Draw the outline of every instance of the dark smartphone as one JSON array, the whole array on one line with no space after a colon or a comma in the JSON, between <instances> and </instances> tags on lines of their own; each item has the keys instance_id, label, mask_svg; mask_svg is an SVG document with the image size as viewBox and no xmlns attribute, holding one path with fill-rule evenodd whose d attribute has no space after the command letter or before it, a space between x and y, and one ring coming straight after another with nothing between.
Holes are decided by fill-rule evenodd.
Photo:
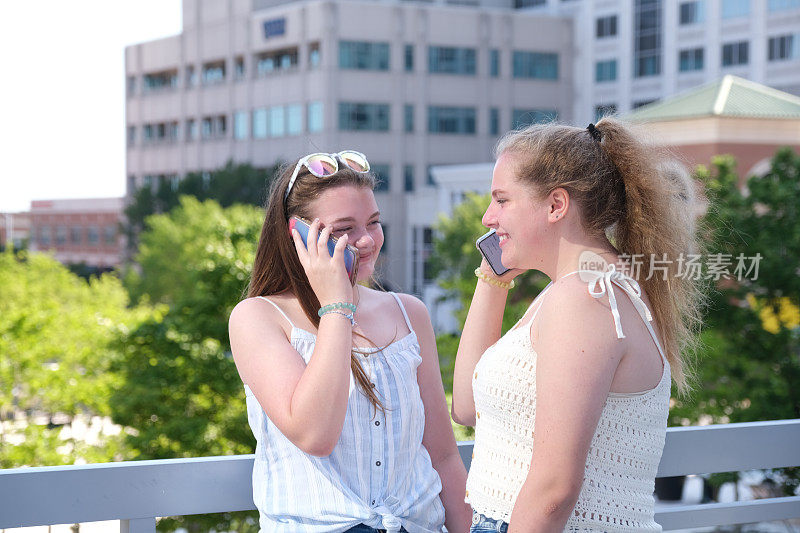
<instances>
[{"instance_id":1,"label":"dark smartphone","mask_svg":"<svg viewBox=\"0 0 800 533\"><path fill-rule=\"evenodd\" d=\"M499 239L494 228L476 240L476 246L497 276L500 276L511 270L503 265L501 259L502 252L499 246Z\"/></svg>"},{"instance_id":2,"label":"dark smartphone","mask_svg":"<svg viewBox=\"0 0 800 533\"><path fill-rule=\"evenodd\" d=\"M358 259L359 251L353 246L349 244L345 246L344 254L345 267L351 283L355 284L358 268ZM300 235L305 246L308 247L308 236L311 222L299 217L294 216L289 219L289 230L291 235L291 229L296 229ZM329 254L333 256L336 243L339 238L330 237L327 244Z\"/></svg>"}]
</instances>

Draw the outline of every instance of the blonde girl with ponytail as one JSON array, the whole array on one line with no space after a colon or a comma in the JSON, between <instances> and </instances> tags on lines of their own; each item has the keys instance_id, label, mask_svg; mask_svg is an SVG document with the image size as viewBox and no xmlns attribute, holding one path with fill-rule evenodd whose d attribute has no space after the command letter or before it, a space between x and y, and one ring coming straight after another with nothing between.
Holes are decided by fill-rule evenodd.
<instances>
[{"instance_id":1,"label":"blonde girl with ponytail","mask_svg":"<svg viewBox=\"0 0 800 533\"><path fill-rule=\"evenodd\" d=\"M642 136L620 120L605 118L585 129L554 124L536 125L506 134L497 144L490 203L482 222L499 235L503 264L512 270L498 278L485 262L476 273L479 277L459 346L455 368L452 413L455 422L475 426L475 447L465 498L474 510L472 531L660 531L654 519L653 486L665 439L671 382L681 391L688 389L687 369L681 354L692 344L699 320L700 293L696 282L680 274L681 261L697 250L693 229L693 183L667 156L641 140ZM501 337L501 323L511 280L530 268L543 272L552 280L513 329Z\"/></svg>"}]
</instances>

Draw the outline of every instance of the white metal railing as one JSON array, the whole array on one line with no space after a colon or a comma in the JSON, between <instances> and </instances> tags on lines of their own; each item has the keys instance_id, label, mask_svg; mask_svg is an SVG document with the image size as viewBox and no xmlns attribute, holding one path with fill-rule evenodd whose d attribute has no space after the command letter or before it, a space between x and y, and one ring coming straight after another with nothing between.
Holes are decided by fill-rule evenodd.
<instances>
[{"instance_id":1,"label":"white metal railing","mask_svg":"<svg viewBox=\"0 0 800 533\"><path fill-rule=\"evenodd\" d=\"M0 528L86 522L120 519L122 533L153 533L157 517L248 510L253 509L251 479L253 455L179 459L0 470ZM665 449L658 473L659 477L706 473L774 468L800 465L800 419L668 429ZM800 496L674 507L657 512L656 519L665 530L783 520L800 517ZM459 443L459 452L469 468L472 443Z\"/></svg>"}]
</instances>

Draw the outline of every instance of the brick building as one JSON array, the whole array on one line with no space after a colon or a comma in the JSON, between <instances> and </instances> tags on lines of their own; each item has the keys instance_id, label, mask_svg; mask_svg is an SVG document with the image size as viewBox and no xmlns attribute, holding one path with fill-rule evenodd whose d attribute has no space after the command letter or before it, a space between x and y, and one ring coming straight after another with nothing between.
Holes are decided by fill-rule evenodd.
<instances>
[{"instance_id":1,"label":"brick building","mask_svg":"<svg viewBox=\"0 0 800 533\"><path fill-rule=\"evenodd\" d=\"M691 169L700 164L708 165L715 155L730 154L736 158L741 181L752 175L763 175L769 168L769 161L780 146L791 146L800 154L800 97L734 76L729 75L716 82L699 87L638 109L626 117L630 120L649 124L655 141L670 147Z\"/></svg>"},{"instance_id":2,"label":"brick building","mask_svg":"<svg viewBox=\"0 0 800 533\"><path fill-rule=\"evenodd\" d=\"M88 267L100 270L108 270L119 266L122 260L125 242L119 228L123 213L123 198L99 198L97 199L74 199L40 200L33 201L29 212L30 228L29 248L33 251L50 251L57 260L65 264L84 264Z\"/></svg>"}]
</instances>

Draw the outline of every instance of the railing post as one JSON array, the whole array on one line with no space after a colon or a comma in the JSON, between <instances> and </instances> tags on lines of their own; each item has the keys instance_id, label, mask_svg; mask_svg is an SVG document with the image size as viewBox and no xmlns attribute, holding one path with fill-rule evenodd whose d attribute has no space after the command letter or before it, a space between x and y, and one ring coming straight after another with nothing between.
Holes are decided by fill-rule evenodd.
<instances>
[{"instance_id":1,"label":"railing post","mask_svg":"<svg viewBox=\"0 0 800 533\"><path fill-rule=\"evenodd\" d=\"M148 518L124 520L120 520L120 533L155 533L156 529L156 522L154 517L152 518Z\"/></svg>"}]
</instances>

